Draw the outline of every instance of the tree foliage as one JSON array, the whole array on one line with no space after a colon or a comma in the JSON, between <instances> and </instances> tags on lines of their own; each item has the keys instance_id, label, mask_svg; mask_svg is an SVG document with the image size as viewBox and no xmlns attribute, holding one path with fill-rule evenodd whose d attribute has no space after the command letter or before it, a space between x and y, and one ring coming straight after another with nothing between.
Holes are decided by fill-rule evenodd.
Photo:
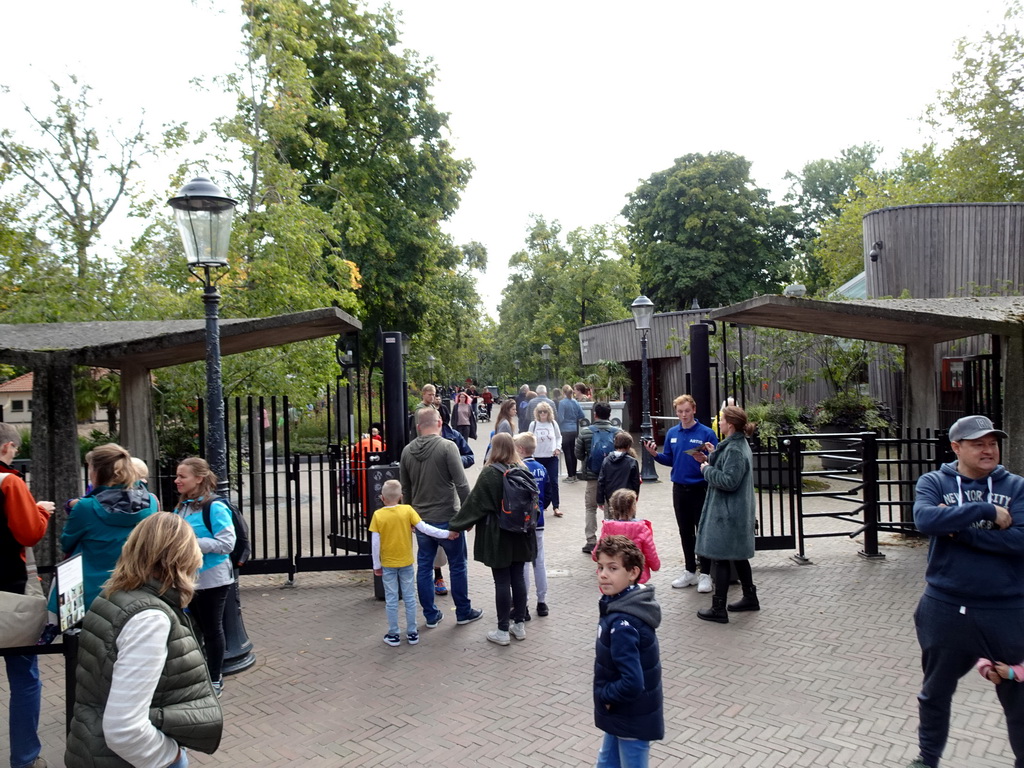
<instances>
[{"instance_id":1,"label":"tree foliage","mask_svg":"<svg viewBox=\"0 0 1024 768\"><path fill-rule=\"evenodd\" d=\"M347 268L337 262L323 264L320 282L353 288L358 299L357 311L365 327L364 339L371 347L379 327L415 334L434 310L438 294L461 294L449 321L465 321L460 312L466 301L473 303L473 281L466 279L466 250L455 247L439 226L455 211L472 167L468 161L456 159L447 138L447 116L434 106L430 92L436 73L412 52L398 52L399 38L393 11L363 12L350 0L265 0L245 3L247 47L252 75L234 124L242 123L266 153L257 160L267 174L267 165L278 164L282 174L293 175L298 198L315 209L325 255L343 259Z\"/></svg>"},{"instance_id":2,"label":"tree foliage","mask_svg":"<svg viewBox=\"0 0 1024 768\"><path fill-rule=\"evenodd\" d=\"M90 248L100 236L100 229L126 193L130 174L137 166L136 156L147 147L141 123L136 130L125 136L118 136L111 130L105 138L89 121L90 89L72 76L69 84L78 91L69 97L58 83L53 83L52 114L38 115L26 106L25 111L36 127L41 141L38 145L18 142L10 129L0 129L0 158L10 169L12 176L25 186L24 199L37 199L43 204L36 220L49 235L51 243L73 263L79 278L87 277L90 266Z\"/></svg>"},{"instance_id":3,"label":"tree foliage","mask_svg":"<svg viewBox=\"0 0 1024 768\"><path fill-rule=\"evenodd\" d=\"M739 301L760 294L777 292L788 278L793 257L793 238L798 234L795 215L789 207L772 205L765 190L755 186L750 176L750 164L745 158L726 151L707 155L691 154L678 158L671 168L654 174L632 193L622 214L629 220L629 239L640 269L640 281L660 310L687 310L695 299L702 307L712 307Z\"/></svg>"},{"instance_id":4,"label":"tree foliage","mask_svg":"<svg viewBox=\"0 0 1024 768\"><path fill-rule=\"evenodd\" d=\"M629 305L639 292L636 269L625 256L627 248L619 231L609 225L575 229L563 237L560 223L535 216L526 239L526 248L510 257L510 274L499 309L498 354L509 370L513 360L520 359L523 375L530 380L542 380L545 368L539 349L546 343L553 348L551 367L554 378L578 377L582 372L578 335L581 327L630 317Z\"/></svg>"}]
</instances>

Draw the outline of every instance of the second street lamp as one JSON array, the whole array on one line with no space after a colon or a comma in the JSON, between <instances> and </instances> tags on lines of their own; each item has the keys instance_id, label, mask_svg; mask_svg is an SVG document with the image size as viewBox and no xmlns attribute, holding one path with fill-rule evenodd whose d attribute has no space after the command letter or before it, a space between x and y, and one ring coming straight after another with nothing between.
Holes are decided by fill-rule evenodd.
<instances>
[{"instance_id":1,"label":"second street lamp","mask_svg":"<svg viewBox=\"0 0 1024 768\"><path fill-rule=\"evenodd\" d=\"M206 325L207 420L206 443L206 457L211 469L218 479L217 494L229 500L230 487L228 477L225 414L222 384L219 315L220 296L216 285L222 275L210 271L227 268L232 218L237 201L227 197L219 187L206 178L198 177L186 184L168 203L174 209L176 221L187 257L189 272L203 282ZM223 615L225 645L222 673L228 675L242 671L253 665L256 659L243 622L238 584L238 572L235 568Z\"/></svg>"},{"instance_id":2,"label":"second street lamp","mask_svg":"<svg viewBox=\"0 0 1024 768\"><path fill-rule=\"evenodd\" d=\"M205 307L206 325L207 425L206 440L206 456L212 470L218 479L217 493L225 498L229 497L224 403L223 399L219 326L219 311L220 295L217 289L217 283L224 273L216 274L210 270L226 268L233 212L238 202L225 196L219 187L206 178L198 177L182 187L177 196L170 199L168 204L174 209L176 221L187 257L189 271L204 284L203 302Z\"/></svg>"},{"instance_id":3,"label":"second street lamp","mask_svg":"<svg viewBox=\"0 0 1024 768\"><path fill-rule=\"evenodd\" d=\"M641 361L642 373L641 377L642 399L641 443L644 445L653 438L649 399L648 360L647 333L650 329L654 311L654 304L647 296L640 296L631 304L636 329L641 332ZM645 482L657 482L658 478L654 465L653 459L645 448L642 450L641 479Z\"/></svg>"},{"instance_id":4,"label":"second street lamp","mask_svg":"<svg viewBox=\"0 0 1024 768\"><path fill-rule=\"evenodd\" d=\"M545 373L546 371L545 382L550 389L551 382L550 367L550 362L552 353L552 349L550 345L544 344L541 349L542 356L545 362Z\"/></svg>"}]
</instances>

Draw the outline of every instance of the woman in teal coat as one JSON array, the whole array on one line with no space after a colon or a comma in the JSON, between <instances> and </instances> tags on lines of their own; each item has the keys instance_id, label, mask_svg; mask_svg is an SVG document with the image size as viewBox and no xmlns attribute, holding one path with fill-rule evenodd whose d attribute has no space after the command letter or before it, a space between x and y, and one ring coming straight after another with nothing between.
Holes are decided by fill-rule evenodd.
<instances>
[{"instance_id":1,"label":"woman in teal coat","mask_svg":"<svg viewBox=\"0 0 1024 768\"><path fill-rule=\"evenodd\" d=\"M137 524L158 510L158 502L141 483L145 480L136 468L128 451L119 445L111 443L99 446L87 454L88 476L92 491L85 497L68 503L69 515L64 525L61 541L61 550L68 556L82 553L85 606L89 607L112 573L127 538ZM50 610L56 613L56 593L52 592L50 600Z\"/></svg>"},{"instance_id":2,"label":"woman in teal coat","mask_svg":"<svg viewBox=\"0 0 1024 768\"><path fill-rule=\"evenodd\" d=\"M525 579L525 565L537 557L537 545L535 532L517 533L501 529L498 520L502 503L504 470L514 464L522 466L511 435L499 433L493 437L487 462L471 492L450 522L449 530L462 532L476 525L474 559L491 568L495 586L495 601L498 620L497 629L488 633L487 640L502 645L510 645L510 632L518 641L526 638L524 621L527 613L527 589Z\"/></svg>"},{"instance_id":3,"label":"woman in teal coat","mask_svg":"<svg viewBox=\"0 0 1024 768\"><path fill-rule=\"evenodd\" d=\"M760 610L749 559L754 555L754 541L756 526L756 503L754 492L751 449L748 441L756 425L748 421L745 411L738 406L728 406L722 411L720 422L723 439L716 448L709 443L704 444L706 453L698 453L695 457L701 464L701 471L709 486L697 532L696 550L698 554L715 561L714 579L715 587L711 608L698 611L700 619L722 623L729 622L727 611L745 611ZM744 598L726 606L731 568L734 564L742 586Z\"/></svg>"}]
</instances>

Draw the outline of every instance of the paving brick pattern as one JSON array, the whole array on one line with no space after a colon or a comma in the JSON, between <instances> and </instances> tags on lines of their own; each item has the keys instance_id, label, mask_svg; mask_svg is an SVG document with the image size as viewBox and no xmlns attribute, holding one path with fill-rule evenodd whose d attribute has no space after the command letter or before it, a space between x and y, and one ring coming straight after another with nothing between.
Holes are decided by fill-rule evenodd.
<instances>
[{"instance_id":1,"label":"paving brick pattern","mask_svg":"<svg viewBox=\"0 0 1024 768\"><path fill-rule=\"evenodd\" d=\"M227 728L218 754L193 756L194 765L324 766L592 766L601 737L593 723L591 689L597 593L591 560L581 553L583 483L562 486L564 518L549 517L546 538L550 616L531 620L526 641L499 648L483 639L496 620L490 572L473 562L470 571L470 597L486 614L480 622L457 627L450 596L437 598L446 618L435 630L422 628L418 646L386 647L383 603L373 599L370 573L300 573L293 588L284 588L282 576L242 577L242 596L246 625L259 657L256 667L227 679L223 701ZM664 482L643 487L640 513L652 519L664 569L652 578L665 614L659 633L665 684L666 739L652 747L652 765L694 768L829 766L905 766L916 753L916 693L921 674L911 615L923 584L925 549L920 543L885 539L885 561L867 561L857 556L858 543L845 538L812 540L807 547L813 565L798 565L785 553L759 553L752 563L763 610L735 616L728 626L702 622L694 615L711 597L669 587L682 565L665 468L658 468ZM972 673L962 681L954 703L954 722L944 765L978 768L1013 765L1003 718L991 685ZM44 657L45 699L41 732L49 765L61 765L63 749L63 684L59 657ZM0 716L6 720L6 694Z\"/></svg>"}]
</instances>

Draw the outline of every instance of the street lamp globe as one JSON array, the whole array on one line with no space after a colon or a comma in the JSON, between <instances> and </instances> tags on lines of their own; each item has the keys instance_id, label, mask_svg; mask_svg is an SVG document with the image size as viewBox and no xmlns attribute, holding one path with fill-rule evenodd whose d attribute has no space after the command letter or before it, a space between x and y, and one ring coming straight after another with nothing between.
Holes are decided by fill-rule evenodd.
<instances>
[{"instance_id":1,"label":"street lamp globe","mask_svg":"<svg viewBox=\"0 0 1024 768\"><path fill-rule=\"evenodd\" d=\"M182 187L177 195L167 202L174 209L176 222L186 253L188 263L191 267L202 268L224 267L228 265L227 257L230 239L233 214L237 201L226 196L218 186L206 178L197 177Z\"/></svg>"},{"instance_id":2,"label":"street lamp globe","mask_svg":"<svg viewBox=\"0 0 1024 768\"><path fill-rule=\"evenodd\" d=\"M545 361L549 361L551 359L552 349L550 345L544 344L541 348L542 357Z\"/></svg>"},{"instance_id":3,"label":"street lamp globe","mask_svg":"<svg viewBox=\"0 0 1024 768\"><path fill-rule=\"evenodd\" d=\"M634 300L631 305L631 310L633 314L636 329L645 332L650 329L654 311L654 304L648 297L641 295Z\"/></svg>"}]
</instances>

